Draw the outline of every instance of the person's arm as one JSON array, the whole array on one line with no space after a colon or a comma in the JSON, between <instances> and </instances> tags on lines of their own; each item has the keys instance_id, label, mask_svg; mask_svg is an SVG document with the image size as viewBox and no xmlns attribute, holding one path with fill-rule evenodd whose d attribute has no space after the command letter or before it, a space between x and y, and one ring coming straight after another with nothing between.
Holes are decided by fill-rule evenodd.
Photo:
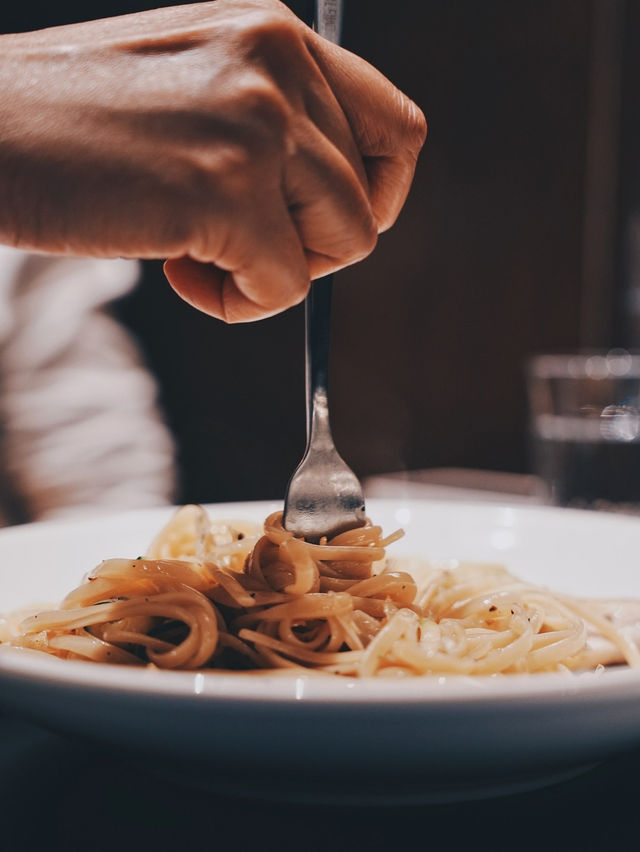
<instances>
[{"instance_id":1,"label":"person's arm","mask_svg":"<svg viewBox=\"0 0 640 852\"><path fill-rule=\"evenodd\" d=\"M17 499L28 520L32 520L169 504L175 495L176 479L174 442L158 404L158 385L146 366L134 339L110 314L110 304L131 290L139 277L139 266L135 261L49 257L0 247L0 409L3 488Z\"/></svg>"},{"instance_id":2,"label":"person's arm","mask_svg":"<svg viewBox=\"0 0 640 852\"><path fill-rule=\"evenodd\" d=\"M301 302L312 279L361 259L373 249L378 233L392 225L407 195L427 126L420 110L367 62L319 37L277 0L218 0L28 33L0 36L0 243L44 252L108 257L167 258L166 275L179 294L200 309L229 322L259 319Z\"/></svg>"}]
</instances>

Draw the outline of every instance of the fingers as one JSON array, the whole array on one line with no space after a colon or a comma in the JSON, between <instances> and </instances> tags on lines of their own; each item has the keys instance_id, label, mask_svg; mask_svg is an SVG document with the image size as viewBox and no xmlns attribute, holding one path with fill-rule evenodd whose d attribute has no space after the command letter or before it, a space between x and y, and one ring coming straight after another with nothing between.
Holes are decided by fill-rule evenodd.
<instances>
[{"instance_id":1,"label":"fingers","mask_svg":"<svg viewBox=\"0 0 640 852\"><path fill-rule=\"evenodd\" d=\"M293 221L310 263L312 277L334 270L365 257L374 249L377 238L377 224L373 215L366 188L350 161L309 121L299 135L296 153L288 159L285 166L283 191Z\"/></svg>"},{"instance_id":2,"label":"fingers","mask_svg":"<svg viewBox=\"0 0 640 852\"><path fill-rule=\"evenodd\" d=\"M228 323L255 321L270 316L303 300L311 280L366 257L376 245L378 228L367 193L358 174L346 157L310 121L298 135L295 153L286 160L282 180L273 180L265 187L265 175L252 181L253 195L243 194L221 220L210 225L211 237L203 248L191 249L188 255L170 259L165 263L165 274L178 294L193 306Z\"/></svg>"},{"instance_id":3,"label":"fingers","mask_svg":"<svg viewBox=\"0 0 640 852\"><path fill-rule=\"evenodd\" d=\"M387 157L373 157L365 159L365 166L370 186L370 197L372 210L378 225L378 232L381 233L389 229L395 222L405 202L414 176L417 160L417 156L413 158L402 156L391 156Z\"/></svg>"},{"instance_id":4,"label":"fingers","mask_svg":"<svg viewBox=\"0 0 640 852\"><path fill-rule=\"evenodd\" d=\"M212 238L210 251L198 251L197 257L187 255L168 259L164 266L165 273L173 289L185 300L196 308L227 323L248 322L266 318L301 302L308 291L310 280L308 264L298 235L284 205L281 201L268 210L262 205L252 212L246 209L243 215L235 217L230 230L223 240Z\"/></svg>"},{"instance_id":5,"label":"fingers","mask_svg":"<svg viewBox=\"0 0 640 852\"><path fill-rule=\"evenodd\" d=\"M278 298L278 292L271 292L272 306L268 308L253 301L242 291L243 281L238 281L232 272L221 269L210 263L204 263L187 256L169 259L164 264L165 274L174 291L184 300L195 308L227 323L253 322L272 316L300 301L302 297L293 302L287 298Z\"/></svg>"},{"instance_id":6,"label":"fingers","mask_svg":"<svg viewBox=\"0 0 640 852\"><path fill-rule=\"evenodd\" d=\"M420 109L379 72L363 59L313 34L311 35L309 47L344 112L367 171L370 201L380 231L386 230L394 223L403 205L412 182L418 155L425 141L427 130L426 120Z\"/></svg>"}]
</instances>

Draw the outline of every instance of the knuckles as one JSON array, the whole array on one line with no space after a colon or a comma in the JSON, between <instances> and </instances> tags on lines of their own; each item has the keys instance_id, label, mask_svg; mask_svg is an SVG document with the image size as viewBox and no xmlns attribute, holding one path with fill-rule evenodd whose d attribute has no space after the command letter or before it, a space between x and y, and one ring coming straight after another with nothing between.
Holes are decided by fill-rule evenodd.
<instances>
[{"instance_id":1,"label":"knuckles","mask_svg":"<svg viewBox=\"0 0 640 852\"><path fill-rule=\"evenodd\" d=\"M298 52L303 44L300 24L291 14L284 14L278 10L265 10L256 10L244 18L241 32L242 44L245 54L257 56L264 62L277 61L290 56L293 50Z\"/></svg>"},{"instance_id":2,"label":"knuckles","mask_svg":"<svg viewBox=\"0 0 640 852\"><path fill-rule=\"evenodd\" d=\"M245 136L240 136L248 146L262 148L266 142L279 145L287 133L290 120L291 110L285 97L275 84L265 75L248 69L235 81L232 92L232 101L229 105L229 114L241 133L244 128L251 132Z\"/></svg>"}]
</instances>

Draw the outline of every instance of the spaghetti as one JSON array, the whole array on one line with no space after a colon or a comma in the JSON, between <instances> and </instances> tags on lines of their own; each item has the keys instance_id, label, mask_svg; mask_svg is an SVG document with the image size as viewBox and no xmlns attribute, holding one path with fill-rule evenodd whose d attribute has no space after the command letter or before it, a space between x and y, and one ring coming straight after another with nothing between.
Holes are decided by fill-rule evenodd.
<instances>
[{"instance_id":1,"label":"spaghetti","mask_svg":"<svg viewBox=\"0 0 640 852\"><path fill-rule=\"evenodd\" d=\"M398 677L452 674L481 675L586 669L617 662L640 666L640 653L631 629L615 622L620 605L556 595L518 580L500 566L467 564L431 565L425 562L388 560L385 549L402 534L401 530L385 538L380 527L370 524L314 544L295 538L283 528L281 512L269 516L262 529L253 524L213 522L203 507L185 505L163 529L142 558L106 560L63 600L58 609L31 614L1 636L12 645L40 650L59 657L174 669L263 670L308 670L337 675Z\"/></svg>"}]
</instances>

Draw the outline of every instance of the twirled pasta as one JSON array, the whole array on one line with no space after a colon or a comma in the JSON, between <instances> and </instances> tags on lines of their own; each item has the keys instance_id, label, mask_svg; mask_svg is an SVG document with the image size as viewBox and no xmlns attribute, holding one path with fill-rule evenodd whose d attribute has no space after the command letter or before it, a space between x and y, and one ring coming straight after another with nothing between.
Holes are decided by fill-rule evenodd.
<instances>
[{"instance_id":1,"label":"twirled pasta","mask_svg":"<svg viewBox=\"0 0 640 852\"><path fill-rule=\"evenodd\" d=\"M281 512L270 515L262 530L253 524L213 522L201 506L183 506L156 538L143 558L106 560L63 600L58 610L37 613L23 619L5 638L13 645L41 650L61 657L177 669L274 670L304 669L346 676L417 676L451 674L474 675L580 669L616 662L639 666L636 611L632 628L619 624L620 602L581 601L518 581L500 566L404 564L387 560L385 548L403 534L399 531L385 538L380 527L371 524L314 544L295 538L283 528Z\"/></svg>"}]
</instances>

